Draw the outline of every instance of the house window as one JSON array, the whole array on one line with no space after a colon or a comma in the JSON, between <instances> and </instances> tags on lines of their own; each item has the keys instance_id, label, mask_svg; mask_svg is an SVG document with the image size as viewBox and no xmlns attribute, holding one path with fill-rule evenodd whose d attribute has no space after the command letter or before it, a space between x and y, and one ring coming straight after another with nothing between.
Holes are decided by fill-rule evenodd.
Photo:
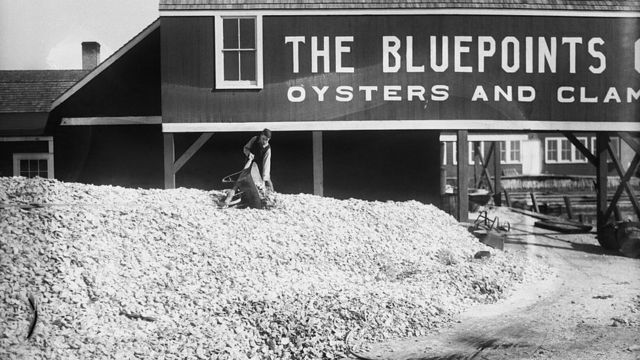
<instances>
[{"instance_id":1,"label":"house window","mask_svg":"<svg viewBox=\"0 0 640 360\"><path fill-rule=\"evenodd\" d=\"M474 141L468 143L469 148L468 153L469 151L469 165L473 165L475 162L476 154L475 152L476 146L477 144L479 152L478 156L480 156L483 160L484 162L484 142L480 141Z\"/></svg>"},{"instance_id":2,"label":"house window","mask_svg":"<svg viewBox=\"0 0 640 360\"><path fill-rule=\"evenodd\" d=\"M509 141L500 141L500 162L503 164L516 164L521 163L521 140L511 140Z\"/></svg>"},{"instance_id":3,"label":"house window","mask_svg":"<svg viewBox=\"0 0 640 360\"><path fill-rule=\"evenodd\" d=\"M457 165L457 142L453 141L455 142L452 142L452 163L453 165Z\"/></svg>"},{"instance_id":4,"label":"house window","mask_svg":"<svg viewBox=\"0 0 640 360\"><path fill-rule=\"evenodd\" d=\"M262 70L262 18L258 16L216 16L215 21L216 89L259 89L263 87Z\"/></svg>"},{"instance_id":5,"label":"house window","mask_svg":"<svg viewBox=\"0 0 640 360\"><path fill-rule=\"evenodd\" d=\"M609 140L613 151L617 158L620 160L620 138L618 137L610 137ZM591 140L591 150L592 154L597 155L596 144L596 137L592 137ZM607 161L608 162L613 162L613 161L608 154Z\"/></svg>"},{"instance_id":6,"label":"house window","mask_svg":"<svg viewBox=\"0 0 640 360\"><path fill-rule=\"evenodd\" d=\"M557 138L545 138L545 163L583 163L588 162L586 158L568 139L559 137ZM581 143L587 146L587 138L577 138Z\"/></svg>"},{"instance_id":7,"label":"house window","mask_svg":"<svg viewBox=\"0 0 640 360\"><path fill-rule=\"evenodd\" d=\"M30 178L38 177L47 178L54 178L53 169L53 154L47 153L13 153L13 176L20 176Z\"/></svg>"},{"instance_id":8,"label":"house window","mask_svg":"<svg viewBox=\"0 0 640 360\"><path fill-rule=\"evenodd\" d=\"M519 140L512 140L508 142L510 146L509 153L509 162L512 163L520 163L521 159L521 151L520 147L521 143Z\"/></svg>"},{"instance_id":9,"label":"house window","mask_svg":"<svg viewBox=\"0 0 640 360\"><path fill-rule=\"evenodd\" d=\"M573 161L576 162L581 162L585 163L588 162L587 158L582 153L579 149L574 146L573 149L573 156L574 154ZM577 138L579 142L583 144L586 149L588 145L588 141L586 137L579 137L581 138Z\"/></svg>"},{"instance_id":10,"label":"house window","mask_svg":"<svg viewBox=\"0 0 640 360\"><path fill-rule=\"evenodd\" d=\"M447 142L441 142L442 156L442 164L445 165L447 164Z\"/></svg>"}]
</instances>

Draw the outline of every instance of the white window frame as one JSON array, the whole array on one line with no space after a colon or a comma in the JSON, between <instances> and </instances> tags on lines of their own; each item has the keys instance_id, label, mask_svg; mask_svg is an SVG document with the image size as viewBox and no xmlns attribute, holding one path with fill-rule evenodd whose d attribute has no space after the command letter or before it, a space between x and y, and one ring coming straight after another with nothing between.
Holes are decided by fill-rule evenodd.
<instances>
[{"instance_id":1,"label":"white window frame","mask_svg":"<svg viewBox=\"0 0 640 360\"><path fill-rule=\"evenodd\" d=\"M484 148L484 141L480 141L476 140L477 141L469 141L468 144L468 158L469 156L468 163L470 165L474 165L475 163L475 159L473 155L473 143L476 142L480 142L480 146L479 146L483 161L484 161L484 153L485 155Z\"/></svg>"},{"instance_id":2,"label":"white window frame","mask_svg":"<svg viewBox=\"0 0 640 360\"><path fill-rule=\"evenodd\" d=\"M497 156L500 156L501 152L500 144L504 142L505 144L505 159L500 161L501 164L521 164L522 162L522 141L520 140L502 140L498 142ZM511 154L511 148L512 142L518 142L520 145L519 152L520 150L520 158L521 159L517 160L512 159ZM493 150L496 151L496 149Z\"/></svg>"},{"instance_id":3,"label":"white window frame","mask_svg":"<svg viewBox=\"0 0 640 360\"><path fill-rule=\"evenodd\" d=\"M457 141L453 141L455 142L452 142L452 163L453 165L457 165L458 164L457 159Z\"/></svg>"},{"instance_id":4,"label":"white window frame","mask_svg":"<svg viewBox=\"0 0 640 360\"><path fill-rule=\"evenodd\" d=\"M578 159L577 156L581 154L580 150L572 144L572 162L577 163L587 163L588 161L589 160L585 157L584 159ZM585 147L585 149L588 145L588 137L576 137L579 141L584 139L584 142L581 141Z\"/></svg>"},{"instance_id":5,"label":"white window frame","mask_svg":"<svg viewBox=\"0 0 640 360\"><path fill-rule=\"evenodd\" d=\"M577 156L580 152L575 145L568 140L567 138L563 137L545 137L544 159L545 163L550 164L578 164L587 163L589 159L578 159ZM561 159L562 146L562 141L568 141L571 147L571 158L567 160ZM549 158L549 142L555 142L557 147L556 158L554 159ZM578 140L584 140L585 147L588 146L588 137L577 137ZM592 149L595 143L592 140Z\"/></svg>"},{"instance_id":6,"label":"white window frame","mask_svg":"<svg viewBox=\"0 0 640 360\"><path fill-rule=\"evenodd\" d=\"M54 178L54 153L13 153L13 176L20 176L20 160L47 160L47 178L51 179Z\"/></svg>"},{"instance_id":7,"label":"white window frame","mask_svg":"<svg viewBox=\"0 0 640 360\"><path fill-rule=\"evenodd\" d=\"M441 147L443 150L442 166L443 165L447 165L447 146L448 146L447 142L441 142Z\"/></svg>"},{"instance_id":8,"label":"white window frame","mask_svg":"<svg viewBox=\"0 0 640 360\"><path fill-rule=\"evenodd\" d=\"M214 16L215 38L215 85L216 89L263 89L263 44L262 15L253 15L229 13L229 14ZM255 19L256 64L255 72L256 76L256 81L237 80L225 80L224 75L223 38L223 20L226 18L248 18Z\"/></svg>"}]
</instances>

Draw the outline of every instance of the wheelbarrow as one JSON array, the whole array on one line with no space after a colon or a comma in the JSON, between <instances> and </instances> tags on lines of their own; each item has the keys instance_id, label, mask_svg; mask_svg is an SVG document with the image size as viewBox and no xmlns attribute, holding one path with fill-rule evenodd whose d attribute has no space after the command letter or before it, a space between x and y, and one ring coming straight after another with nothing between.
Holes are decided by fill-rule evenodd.
<instances>
[{"instance_id":1,"label":"wheelbarrow","mask_svg":"<svg viewBox=\"0 0 640 360\"><path fill-rule=\"evenodd\" d=\"M233 189L226 190L226 197L220 207L234 207L232 206L255 208L260 209L264 208L265 204L263 200L265 197L265 187L261 177L260 173L256 164L249 161L242 170L224 177L222 180L223 183L234 183Z\"/></svg>"},{"instance_id":2,"label":"wheelbarrow","mask_svg":"<svg viewBox=\"0 0 640 360\"><path fill-rule=\"evenodd\" d=\"M506 238L506 232L510 232L510 223L506 222L500 224L499 218L490 219L488 216L486 211L481 211L475 221L473 226L469 228L469 231L479 239L483 243L496 249L503 250L504 248L504 242Z\"/></svg>"}]
</instances>

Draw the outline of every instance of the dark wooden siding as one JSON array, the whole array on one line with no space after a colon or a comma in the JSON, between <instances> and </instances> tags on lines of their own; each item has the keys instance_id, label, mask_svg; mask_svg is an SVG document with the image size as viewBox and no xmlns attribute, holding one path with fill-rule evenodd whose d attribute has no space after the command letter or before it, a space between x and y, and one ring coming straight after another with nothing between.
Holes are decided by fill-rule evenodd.
<instances>
[{"instance_id":1,"label":"dark wooden siding","mask_svg":"<svg viewBox=\"0 0 640 360\"><path fill-rule=\"evenodd\" d=\"M588 95L603 98L609 86L617 86L621 92L628 87L640 89L640 77L633 69L632 43L638 36L637 19L492 16L426 16L265 16L263 20L264 38L264 86L263 90L219 91L214 89L213 80L214 64L213 19L205 17L186 17L162 18L162 79L163 117L165 122L241 122L338 120L453 119L595 121L634 121L640 112L638 100L632 103L561 104L556 101L557 86L574 86L578 97L580 86L587 87ZM428 69L425 73L383 73L381 63L381 39L383 35L395 35L402 39L407 35L414 35L414 56L422 65L428 57L428 35L450 35L449 58L453 58L452 37L458 35L492 35L498 43L505 36L516 36L524 49L524 36L580 36L586 39L596 36L603 37L606 43L607 70L602 74L592 74L586 68L596 61L589 57L584 43L578 54L577 73L570 74L566 48L558 39L558 61L556 74L525 74L523 58L520 71L512 75L502 71L498 54L487 61L486 72L454 73L452 59L448 71L435 73ZM312 36L354 35L355 39L346 65L357 68L354 74L312 74L309 69L310 54L302 50L300 74L292 74L291 45L284 45L284 37L289 35L307 36L306 50ZM443 102L383 102L380 96L370 102L363 101L361 95L354 91L355 99L350 102L335 102L335 87L339 85L353 86L366 85L422 85L428 89L437 83L450 86L449 99ZM534 102L500 101L469 101L476 85L483 85L490 95L494 86L530 85L536 87L537 97ZM289 103L286 91L294 84L307 88L308 99L299 103ZM328 101L320 102L313 99L312 85L332 87L326 94ZM466 60L473 66L478 55L476 47L472 46Z\"/></svg>"}]
</instances>

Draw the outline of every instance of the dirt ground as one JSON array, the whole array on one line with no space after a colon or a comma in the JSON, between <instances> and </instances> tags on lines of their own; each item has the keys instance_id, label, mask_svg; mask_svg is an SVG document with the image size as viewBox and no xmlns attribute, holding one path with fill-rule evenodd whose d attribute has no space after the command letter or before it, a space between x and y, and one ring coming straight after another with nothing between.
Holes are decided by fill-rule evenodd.
<instances>
[{"instance_id":1,"label":"dirt ground","mask_svg":"<svg viewBox=\"0 0 640 360\"><path fill-rule=\"evenodd\" d=\"M460 316L457 323L429 336L379 344L353 344L355 352L369 359L618 359L640 359L640 259L631 259L603 249L598 244L594 234L566 235L533 227L535 219L503 209L491 210L489 217L496 216L509 221L513 227L505 243L505 251L525 250L529 256L535 256L548 264L554 274L544 280L522 285L505 299L495 304L474 307Z\"/></svg>"}]
</instances>

